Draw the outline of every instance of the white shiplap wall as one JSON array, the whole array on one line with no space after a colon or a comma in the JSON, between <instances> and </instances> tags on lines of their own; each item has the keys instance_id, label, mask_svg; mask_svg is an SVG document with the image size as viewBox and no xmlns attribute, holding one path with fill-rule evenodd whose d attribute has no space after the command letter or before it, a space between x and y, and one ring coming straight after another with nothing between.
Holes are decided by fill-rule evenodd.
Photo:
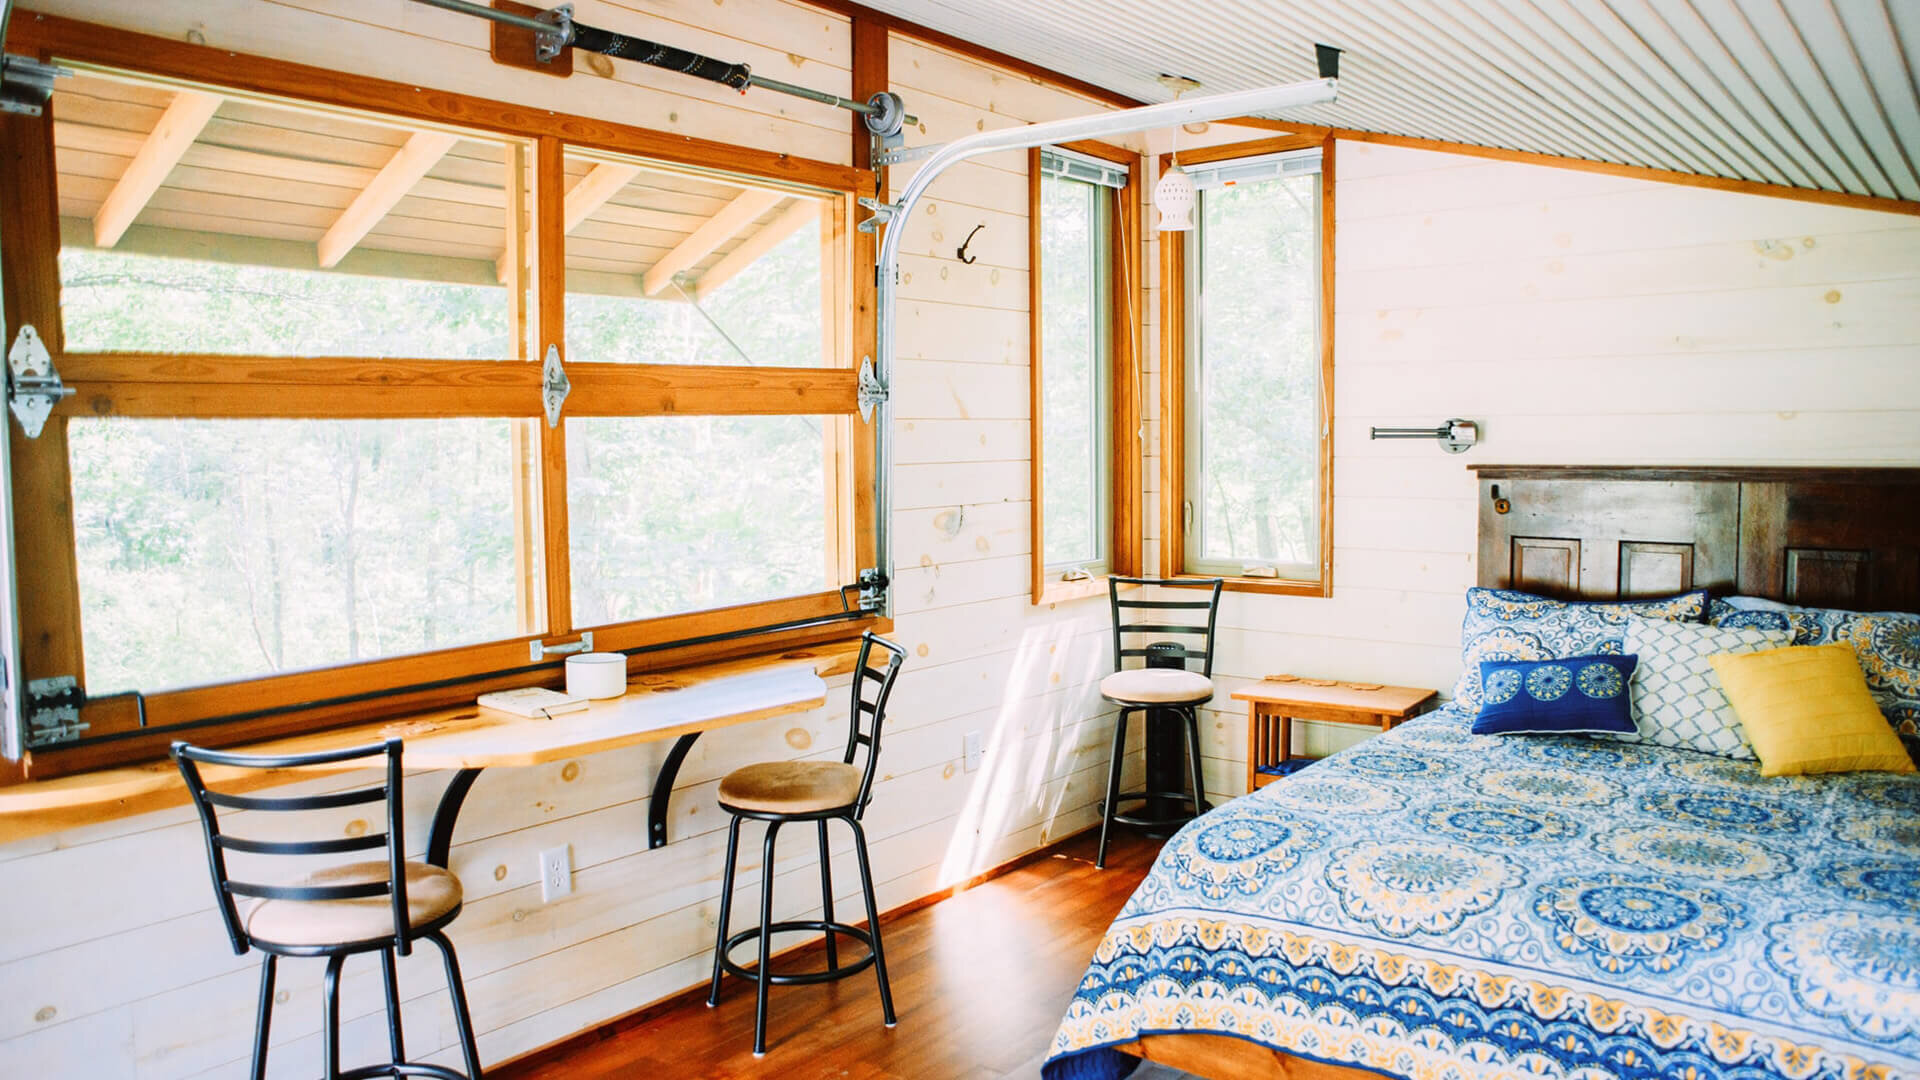
<instances>
[{"instance_id":1,"label":"white shiplap wall","mask_svg":"<svg viewBox=\"0 0 1920 1080\"><path fill-rule=\"evenodd\" d=\"M1229 685L1279 670L1449 689L1455 677L1462 590L1473 583L1478 508L1470 463L1920 464L1920 219L1417 150L1342 141L1336 148L1335 596L1324 600L1231 595L1222 610L1227 636L1221 663ZM1219 702L1207 734L1210 783L1244 788L1245 719L1232 702ZM1485 442L1461 457L1422 442L1368 441L1368 426L1429 426L1452 415L1481 420ZM1299 736L1322 753L1364 737L1363 729L1315 725Z\"/></svg>"},{"instance_id":2,"label":"white shiplap wall","mask_svg":"<svg viewBox=\"0 0 1920 1080\"><path fill-rule=\"evenodd\" d=\"M1112 729L1093 687L1106 661L1102 602L1035 611L1027 601L1027 464L1026 181L1023 155L970 164L943 179L910 229L902 319L896 541L901 567L896 635L912 655L896 692L868 829L883 909L913 900L1092 823ZM713 803L718 777L748 761L836 754L845 730L842 679L822 712L747 725L702 739L682 771L668 847L645 849L646 790L666 748L635 748L538 768L492 770L480 779L462 817L452 863L467 888L466 910L449 931L460 952L485 1061L497 1063L703 981L708 971L726 822ZM242 1076L251 1032L256 957L233 958L212 908L197 827L182 809L0 846L0 951L0 1075L115 1079ZM623 62L607 80L580 66L571 81L505 70L487 60L485 24L401 0L227 0L211 5L128 5L109 0L41 0L51 12L256 53L835 161L851 158L845 114L774 94L737 94ZM847 92L850 49L847 20L783 0L734 0L719 20L702 0L581 2L579 18L704 50L824 90ZM896 86L923 120L924 140L1091 111L1093 102L904 40L891 50ZM283 964L273 1075L308 1076L318 1059L319 964ZM410 1050L451 1063L452 1028L435 956L426 953L402 963ZM385 1051L375 964L348 966L344 1047L347 1060L372 1060ZM776 894L787 918L818 901L809 837L790 833ZM534 869L538 851L569 844L576 869L574 895L543 906ZM446 773L410 778L410 840L417 851ZM752 834L743 845L740 913L755 911L759 848ZM840 911L856 910L855 865L844 849L835 858ZM937 1023L939 1003L897 994L903 1024ZM985 737L986 766L969 774L961 761L963 735L974 730ZM952 259L959 236L981 221L972 267Z\"/></svg>"}]
</instances>

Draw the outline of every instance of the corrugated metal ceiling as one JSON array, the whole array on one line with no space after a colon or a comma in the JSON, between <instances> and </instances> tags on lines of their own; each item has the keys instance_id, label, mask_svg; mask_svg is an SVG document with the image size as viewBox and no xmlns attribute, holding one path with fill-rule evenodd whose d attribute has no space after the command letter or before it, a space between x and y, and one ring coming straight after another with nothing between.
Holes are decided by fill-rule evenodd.
<instances>
[{"instance_id":1,"label":"corrugated metal ceiling","mask_svg":"<svg viewBox=\"0 0 1920 1080\"><path fill-rule=\"evenodd\" d=\"M873 7L1146 102L1172 96L1154 77L1163 72L1194 77L1213 93L1311 78L1315 41L1343 47L1340 101L1274 118L1883 198L1920 199L1920 98L1913 61L1920 56L1920 0L1234 0L866 0Z\"/></svg>"}]
</instances>

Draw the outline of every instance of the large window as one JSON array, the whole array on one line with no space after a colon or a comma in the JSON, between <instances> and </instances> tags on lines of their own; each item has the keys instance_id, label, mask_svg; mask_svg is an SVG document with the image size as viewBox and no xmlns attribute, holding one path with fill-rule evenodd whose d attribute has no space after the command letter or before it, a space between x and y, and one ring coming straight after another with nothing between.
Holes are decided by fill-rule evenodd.
<instances>
[{"instance_id":1,"label":"large window","mask_svg":"<svg viewBox=\"0 0 1920 1080\"><path fill-rule=\"evenodd\" d=\"M690 660L701 643L766 631L766 647L854 632L843 595L871 541L871 507L853 494L872 457L857 411L848 203L871 179L853 170L746 152L725 155L729 168L634 153L663 143L635 130L597 124L595 145L567 143L536 116L493 115L493 130L448 127L422 112L401 117L78 65L82 73L60 82L46 118L6 117L8 322L36 324L75 393L14 459L26 676L79 686L86 764L152 754L182 722L284 731L368 712L471 700L473 684L560 660L544 650L593 632L595 647ZM299 73L243 57L253 85L301 87ZM554 417L546 391L548 358L559 361L570 389ZM37 748L35 771L56 776L69 734Z\"/></svg>"},{"instance_id":2,"label":"large window","mask_svg":"<svg viewBox=\"0 0 1920 1080\"><path fill-rule=\"evenodd\" d=\"M1177 473L1166 486L1177 495L1177 519L1170 523L1169 561L1176 572L1270 584L1283 591L1325 592L1328 584L1330 529L1327 518L1330 430L1328 342L1322 149L1318 147L1271 152L1213 151L1227 156L1187 164L1200 192L1195 228L1184 236L1164 234L1178 248L1168 283L1178 310L1168 323L1180 329L1171 358L1169 418L1179 422Z\"/></svg>"},{"instance_id":3,"label":"large window","mask_svg":"<svg viewBox=\"0 0 1920 1080\"><path fill-rule=\"evenodd\" d=\"M1137 216L1126 198L1131 185L1130 155L1097 145L1075 149L1048 147L1034 152L1031 239L1033 490L1033 597L1036 604L1062 599L1102 586L1097 580L1111 571L1137 573L1137 424L1134 277Z\"/></svg>"}]
</instances>

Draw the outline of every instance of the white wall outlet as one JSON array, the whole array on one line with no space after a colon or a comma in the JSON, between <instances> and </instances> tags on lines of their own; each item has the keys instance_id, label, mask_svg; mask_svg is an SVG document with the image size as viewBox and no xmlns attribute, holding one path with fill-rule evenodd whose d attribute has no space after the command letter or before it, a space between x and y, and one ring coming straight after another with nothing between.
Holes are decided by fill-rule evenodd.
<instances>
[{"instance_id":1,"label":"white wall outlet","mask_svg":"<svg viewBox=\"0 0 1920 1080\"><path fill-rule=\"evenodd\" d=\"M543 904L572 893L572 875L570 859L570 846L562 846L542 851L539 858L540 880Z\"/></svg>"},{"instance_id":2,"label":"white wall outlet","mask_svg":"<svg viewBox=\"0 0 1920 1080\"><path fill-rule=\"evenodd\" d=\"M984 760L984 749L982 732L976 730L968 732L963 736L963 747L964 769L968 772L976 771L982 764Z\"/></svg>"}]
</instances>

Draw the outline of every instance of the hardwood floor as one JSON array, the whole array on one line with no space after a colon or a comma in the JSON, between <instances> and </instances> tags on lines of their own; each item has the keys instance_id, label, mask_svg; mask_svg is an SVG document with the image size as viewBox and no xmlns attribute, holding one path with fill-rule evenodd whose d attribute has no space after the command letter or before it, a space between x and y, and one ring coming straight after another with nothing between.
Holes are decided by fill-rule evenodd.
<instances>
[{"instance_id":1,"label":"hardwood floor","mask_svg":"<svg viewBox=\"0 0 1920 1080\"><path fill-rule=\"evenodd\" d=\"M747 1077L944 1080L1032 1079L1095 944L1146 872L1161 843L1121 831L1110 848L1106 871L1092 866L1096 833L1084 833L1037 860L947 900L881 923L899 1025L885 1028L871 971L823 986L774 987L769 1002L768 1054L757 1061L752 1054L754 992L751 983L729 977L719 1007L709 1009L702 995L672 1003L657 1015L615 1030L605 1038L488 1073L493 1080L586 1080L599 1077L662 1080ZM823 956L810 946L775 961L775 971L817 968Z\"/></svg>"}]
</instances>

